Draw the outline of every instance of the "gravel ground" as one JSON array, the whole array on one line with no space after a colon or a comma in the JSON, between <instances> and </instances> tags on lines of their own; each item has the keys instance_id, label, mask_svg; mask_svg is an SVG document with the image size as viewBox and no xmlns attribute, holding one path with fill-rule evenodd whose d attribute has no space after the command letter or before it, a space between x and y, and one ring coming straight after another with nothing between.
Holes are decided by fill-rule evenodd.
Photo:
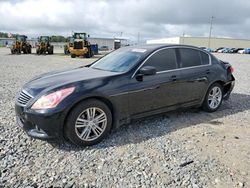
<instances>
[{"instance_id":1,"label":"gravel ground","mask_svg":"<svg viewBox=\"0 0 250 188\"><path fill-rule=\"evenodd\" d=\"M10 55L8 49L0 48L0 76L1 80L0 87L0 187L136 187L186 187L190 188L209 187L250 187L250 84L249 80L250 70L250 55L215 54L222 59L231 62L235 68L236 86L230 100L223 103L221 108L216 113L208 113L195 109L168 113L163 115L134 122L112 132L110 136L101 143L91 147L81 148L65 143L50 143L29 138L16 124L14 109L14 97L24 83L33 77L44 72L81 66L90 63L93 59L72 58L58 54L52 56L22 55Z\"/></svg>"}]
</instances>

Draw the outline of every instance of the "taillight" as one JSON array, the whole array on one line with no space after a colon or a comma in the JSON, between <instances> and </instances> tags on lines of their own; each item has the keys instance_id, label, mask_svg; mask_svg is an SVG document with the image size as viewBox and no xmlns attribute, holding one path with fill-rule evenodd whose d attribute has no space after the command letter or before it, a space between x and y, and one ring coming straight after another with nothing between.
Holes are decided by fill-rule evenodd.
<instances>
[{"instance_id":1,"label":"taillight","mask_svg":"<svg viewBox=\"0 0 250 188\"><path fill-rule=\"evenodd\" d=\"M234 69L231 65L229 68L230 73L233 73L234 71Z\"/></svg>"}]
</instances>

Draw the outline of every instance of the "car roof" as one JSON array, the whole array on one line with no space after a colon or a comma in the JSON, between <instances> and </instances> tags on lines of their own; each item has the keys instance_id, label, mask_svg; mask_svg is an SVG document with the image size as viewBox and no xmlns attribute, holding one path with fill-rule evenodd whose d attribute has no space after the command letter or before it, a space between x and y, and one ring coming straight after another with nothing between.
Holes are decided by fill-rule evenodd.
<instances>
[{"instance_id":1,"label":"car roof","mask_svg":"<svg viewBox=\"0 0 250 188\"><path fill-rule=\"evenodd\" d=\"M124 47L121 49L144 49L148 51L146 52L150 52L149 53L154 51L160 49L168 47L179 47L177 48L186 47L193 48L201 50L203 50L198 47L190 45L174 44L142 44L144 45L139 45Z\"/></svg>"}]
</instances>

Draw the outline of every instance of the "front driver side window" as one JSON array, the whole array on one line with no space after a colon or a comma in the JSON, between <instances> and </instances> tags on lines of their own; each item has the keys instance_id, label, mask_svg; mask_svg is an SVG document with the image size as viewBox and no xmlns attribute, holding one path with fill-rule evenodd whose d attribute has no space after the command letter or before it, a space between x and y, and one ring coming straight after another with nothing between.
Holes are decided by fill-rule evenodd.
<instances>
[{"instance_id":1,"label":"front driver side window","mask_svg":"<svg viewBox=\"0 0 250 188\"><path fill-rule=\"evenodd\" d=\"M162 49L164 50L160 50L154 54L145 62L144 66L151 66L155 67L157 72L163 71L172 70L177 68L177 64L176 57L175 49Z\"/></svg>"}]
</instances>

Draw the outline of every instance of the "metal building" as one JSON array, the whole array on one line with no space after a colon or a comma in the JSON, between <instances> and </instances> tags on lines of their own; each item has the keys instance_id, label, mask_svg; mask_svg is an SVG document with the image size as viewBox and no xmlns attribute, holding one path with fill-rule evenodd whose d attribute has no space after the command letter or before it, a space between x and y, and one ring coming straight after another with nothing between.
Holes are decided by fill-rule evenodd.
<instances>
[{"instance_id":1,"label":"metal building","mask_svg":"<svg viewBox=\"0 0 250 188\"><path fill-rule=\"evenodd\" d=\"M11 46L15 40L14 38L0 38L0 47L5 47L6 45ZM33 47L37 46L36 45L37 39L27 39L27 43L28 41L32 46Z\"/></svg>"},{"instance_id":2,"label":"metal building","mask_svg":"<svg viewBox=\"0 0 250 188\"><path fill-rule=\"evenodd\" d=\"M169 38L163 38L159 39L147 40L147 44L181 44L192 45L200 47L209 47L213 49L219 48L220 47L239 48L250 48L250 40L248 39L242 39L222 38L210 38L210 41L208 37L171 37Z\"/></svg>"},{"instance_id":3,"label":"metal building","mask_svg":"<svg viewBox=\"0 0 250 188\"><path fill-rule=\"evenodd\" d=\"M0 38L0 47L6 47L4 46L9 45L13 43L14 39L15 38Z\"/></svg>"},{"instance_id":4,"label":"metal building","mask_svg":"<svg viewBox=\"0 0 250 188\"><path fill-rule=\"evenodd\" d=\"M126 45L127 41L126 39L120 38L99 38L91 37L87 39L89 40L91 44L97 44L99 48L103 46L107 46L109 50L113 50L118 48L124 45Z\"/></svg>"}]
</instances>

